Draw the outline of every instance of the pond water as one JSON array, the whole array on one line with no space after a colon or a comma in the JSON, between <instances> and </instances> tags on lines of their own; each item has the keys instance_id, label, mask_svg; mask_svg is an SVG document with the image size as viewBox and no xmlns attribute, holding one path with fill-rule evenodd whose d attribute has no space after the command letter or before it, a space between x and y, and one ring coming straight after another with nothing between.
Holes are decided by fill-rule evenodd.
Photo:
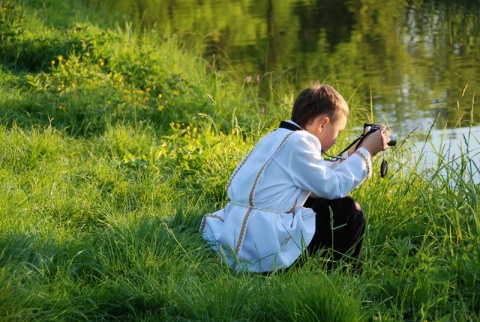
<instances>
[{"instance_id":1,"label":"pond water","mask_svg":"<svg viewBox=\"0 0 480 322\"><path fill-rule=\"evenodd\" d=\"M437 172L441 175L447 178L447 169L464 169L463 176L463 180L476 184L480 184L480 127L477 126L472 128L464 127L447 130L434 129L431 131L427 142L421 142L424 144L418 144L411 147L413 154L412 164L418 162L421 169L430 169L430 172ZM450 182L451 185L455 186L456 182ZM441 154L441 160L438 159Z\"/></svg>"},{"instance_id":2,"label":"pond water","mask_svg":"<svg viewBox=\"0 0 480 322\"><path fill-rule=\"evenodd\" d=\"M299 91L314 79L356 92L351 105L369 111L372 106L376 122L387 122L401 137L414 130L426 133L433 126L432 134L428 139L430 148L440 150L445 141L435 132L446 129L450 146L461 146L462 151L466 151L459 132L472 132L478 140L470 140L468 151L479 151L480 113L475 95L480 92L480 2L471 0L207 0L90 0L92 5L101 6L120 19L126 17L149 28L157 28L175 33L185 40L204 49L205 58L218 66L232 69L245 80L256 79L279 88L285 83ZM474 152L470 156L473 162L480 164L479 154ZM260 96L268 99L269 91L260 87Z\"/></svg>"}]
</instances>

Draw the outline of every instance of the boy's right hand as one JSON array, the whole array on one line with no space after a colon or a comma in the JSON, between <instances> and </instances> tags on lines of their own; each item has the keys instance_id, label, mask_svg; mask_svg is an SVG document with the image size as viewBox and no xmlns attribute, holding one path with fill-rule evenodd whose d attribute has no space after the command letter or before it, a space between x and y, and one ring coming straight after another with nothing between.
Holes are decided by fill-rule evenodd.
<instances>
[{"instance_id":1,"label":"boy's right hand","mask_svg":"<svg viewBox=\"0 0 480 322\"><path fill-rule=\"evenodd\" d=\"M361 143L360 146L368 150L372 157L376 155L379 152L384 151L388 148L388 144L390 141L390 132L384 124L380 124L378 130L366 136ZM365 133L369 133L367 132L370 131L370 127L365 128Z\"/></svg>"}]
</instances>

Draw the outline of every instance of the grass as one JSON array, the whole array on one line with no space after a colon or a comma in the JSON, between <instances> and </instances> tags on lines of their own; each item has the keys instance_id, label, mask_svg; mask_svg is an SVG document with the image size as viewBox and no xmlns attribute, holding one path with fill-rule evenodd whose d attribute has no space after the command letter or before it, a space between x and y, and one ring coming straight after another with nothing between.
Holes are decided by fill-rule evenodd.
<instances>
[{"instance_id":1,"label":"grass","mask_svg":"<svg viewBox=\"0 0 480 322\"><path fill-rule=\"evenodd\" d=\"M226 200L224 187L230 173L256 140L287 116L292 97L272 93L272 103L256 100L255 89L214 68L175 38L137 30L132 26L99 25L94 15L70 2L53 11L54 1L2 1L0 43L2 66L0 77L0 186L3 192L0 202L0 315L5 321L30 320L154 320L354 321L474 321L480 319L480 257L479 186L469 180L478 169L474 161L478 154L467 154L470 137L465 137L465 153L449 160L448 144L437 153L437 168L422 170L421 160L413 160L411 140L402 141L388 155L391 170L387 180L376 176L352 194L364 207L368 223L366 234L363 275L353 276L336 271L326 274L320 258L312 258L305 266L268 277L232 272L209 250L197 230L203 214L219 209Z\"/></svg>"}]
</instances>

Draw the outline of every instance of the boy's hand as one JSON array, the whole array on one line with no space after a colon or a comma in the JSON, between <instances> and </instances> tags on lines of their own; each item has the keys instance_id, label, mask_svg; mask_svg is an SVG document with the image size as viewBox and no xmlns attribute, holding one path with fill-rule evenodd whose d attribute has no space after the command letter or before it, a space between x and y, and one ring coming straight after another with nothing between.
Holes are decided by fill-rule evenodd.
<instances>
[{"instance_id":1,"label":"boy's hand","mask_svg":"<svg viewBox=\"0 0 480 322\"><path fill-rule=\"evenodd\" d=\"M360 146L368 150L371 156L375 156L378 152L386 150L390 141L390 132L384 124L380 124L378 130L366 136L361 143ZM368 133L372 127L365 127L365 133Z\"/></svg>"}]
</instances>

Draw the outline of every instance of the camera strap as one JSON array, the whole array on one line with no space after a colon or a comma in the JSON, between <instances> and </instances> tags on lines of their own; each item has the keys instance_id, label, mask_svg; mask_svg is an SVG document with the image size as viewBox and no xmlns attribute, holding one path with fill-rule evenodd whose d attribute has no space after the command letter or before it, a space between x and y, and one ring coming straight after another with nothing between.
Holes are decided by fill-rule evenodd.
<instances>
[{"instance_id":1,"label":"camera strap","mask_svg":"<svg viewBox=\"0 0 480 322\"><path fill-rule=\"evenodd\" d=\"M358 149L358 148L365 137L374 132L376 131L374 130L370 130L370 131L361 135L355 140L344 150L339 154L341 154L350 149L353 145L357 143L355 150ZM382 178L385 178L388 172L388 164L384 157L384 150L382 153L382 161L380 167L380 174Z\"/></svg>"},{"instance_id":2,"label":"camera strap","mask_svg":"<svg viewBox=\"0 0 480 322\"><path fill-rule=\"evenodd\" d=\"M370 130L370 131L361 135L357 138L341 152L336 156L332 156L328 154L322 150L321 152L331 159L325 159L326 161L330 161L332 162L343 159L345 159L339 155L341 155L348 150L357 143L357 145L355 150L359 147L364 138L375 131ZM298 125L285 121L281 121L279 127L293 131L300 131L305 130ZM384 157L382 159L380 171L381 177L384 178L386 177L388 170L388 164Z\"/></svg>"}]
</instances>

